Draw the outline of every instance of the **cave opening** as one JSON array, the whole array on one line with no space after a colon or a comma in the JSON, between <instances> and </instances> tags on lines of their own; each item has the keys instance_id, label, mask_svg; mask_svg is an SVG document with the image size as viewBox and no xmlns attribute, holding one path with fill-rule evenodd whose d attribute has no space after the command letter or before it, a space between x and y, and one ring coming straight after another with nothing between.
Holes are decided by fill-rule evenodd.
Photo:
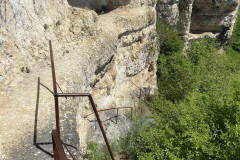
<instances>
[{"instance_id":1,"label":"cave opening","mask_svg":"<svg viewBox=\"0 0 240 160\"><path fill-rule=\"evenodd\" d=\"M98 14L102 14L107 13L121 6L124 6L130 3L130 0L68 0L69 5L73 6L74 7L84 8L88 8L93 10L97 12Z\"/></svg>"}]
</instances>

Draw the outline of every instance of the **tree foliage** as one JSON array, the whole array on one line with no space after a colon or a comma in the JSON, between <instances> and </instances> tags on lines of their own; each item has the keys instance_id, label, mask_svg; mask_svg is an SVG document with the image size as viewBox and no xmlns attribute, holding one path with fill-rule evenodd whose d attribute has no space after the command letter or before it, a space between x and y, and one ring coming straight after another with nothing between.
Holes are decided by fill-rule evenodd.
<instances>
[{"instance_id":1,"label":"tree foliage","mask_svg":"<svg viewBox=\"0 0 240 160\"><path fill-rule=\"evenodd\" d=\"M230 40L230 44L229 44L234 50L239 51L240 51L240 8L238 11L238 16L234 27L232 36Z\"/></svg>"},{"instance_id":2,"label":"tree foliage","mask_svg":"<svg viewBox=\"0 0 240 160\"><path fill-rule=\"evenodd\" d=\"M149 100L149 107L152 114L146 119L154 119L154 123L148 123L144 125L138 124L139 129L132 128L131 132L125 138L129 147L125 153L127 155L131 155L130 159L152 160L159 159L219 159L240 159L240 69L239 65L240 59L240 52L231 45L230 50L227 46L225 54L219 54L219 48L215 40L206 38L199 40L192 41L189 50L182 52L183 41L177 37L176 30L158 26L158 32L163 38L159 40L161 50L158 60L158 70L157 72L159 93ZM233 38L239 33L235 31ZM232 42L236 42L235 38Z\"/></svg>"}]
</instances>

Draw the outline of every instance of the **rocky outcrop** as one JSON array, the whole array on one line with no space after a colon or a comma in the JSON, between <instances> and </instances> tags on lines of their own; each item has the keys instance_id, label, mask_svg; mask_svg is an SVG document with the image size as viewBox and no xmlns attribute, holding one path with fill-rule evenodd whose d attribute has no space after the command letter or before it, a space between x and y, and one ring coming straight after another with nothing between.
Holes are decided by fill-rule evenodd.
<instances>
[{"instance_id":1,"label":"rocky outcrop","mask_svg":"<svg viewBox=\"0 0 240 160\"><path fill-rule=\"evenodd\" d=\"M163 1L159 1L157 5L158 21L161 23L165 23L176 27L181 35L183 36L186 41L197 38L202 38L203 36L216 37L220 39L223 44L230 38L237 15L238 6L240 2L237 0L165 0Z\"/></svg>"},{"instance_id":2,"label":"rocky outcrop","mask_svg":"<svg viewBox=\"0 0 240 160\"><path fill-rule=\"evenodd\" d=\"M156 87L156 67L157 51L155 28L156 15L155 8L155 1L150 0L108 1L101 3L88 3L96 6L85 7L73 0L44 0L40 1L20 0L2 0L0 4L0 98L0 147L1 159L21 159L24 154L28 160L37 157L47 159L45 153L32 146L32 137L35 133L33 129L37 117L38 136L44 138L39 142L51 141L50 129L54 128L54 106L52 94L45 88L41 86L38 107L39 111L36 113L37 77L41 77L41 82L45 87L52 88L48 40L52 39L57 80L64 92L86 92L91 93L99 109L115 107L134 106L138 100L138 89L132 82L143 88L147 94L152 94ZM93 125L86 116L92 112L88 99L81 98L77 99L60 99L60 106L61 120L63 135L63 140L76 136L80 139L79 148L85 148L87 140L92 139L94 133L91 129ZM122 132L114 134L121 136ZM111 135L110 128L107 134ZM115 130L119 129L117 125ZM114 136L111 138L119 138Z\"/></svg>"}]
</instances>

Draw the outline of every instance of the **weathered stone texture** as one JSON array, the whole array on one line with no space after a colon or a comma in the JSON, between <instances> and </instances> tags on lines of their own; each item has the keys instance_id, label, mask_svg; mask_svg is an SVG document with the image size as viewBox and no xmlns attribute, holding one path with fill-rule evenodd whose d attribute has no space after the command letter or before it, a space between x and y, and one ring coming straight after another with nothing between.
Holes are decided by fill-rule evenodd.
<instances>
[{"instance_id":1,"label":"weathered stone texture","mask_svg":"<svg viewBox=\"0 0 240 160\"><path fill-rule=\"evenodd\" d=\"M166 0L162 1L158 1L157 7L158 19L159 23L165 23L176 27L181 35L183 36L185 40L188 40L196 38L202 38L204 34L204 36L217 37L224 43L230 38L235 21L237 16L237 12L239 4L239 0Z\"/></svg>"},{"instance_id":2,"label":"weathered stone texture","mask_svg":"<svg viewBox=\"0 0 240 160\"><path fill-rule=\"evenodd\" d=\"M156 1L149 0L115 1L108 1L110 6L114 5L110 13L102 12L98 14L93 10L79 6L75 7L70 1L64 0L1 0L0 5L0 124L0 159L21 159L23 155L27 155L25 159L42 158L47 159L45 153L37 149L32 144L31 140L35 118L37 89L37 77L41 77L41 83L51 89L52 84L48 40L52 40L57 80L64 92L86 92L91 93L99 109L126 106L133 106L137 104L139 89L131 83L134 82L143 88L147 94L152 94L156 88L156 68L155 66L157 57L155 27L156 16L155 5ZM92 139L92 128L93 124L88 119L83 117L92 112L87 98L66 99L60 99L61 121L64 141L67 137L71 138L77 136L74 141L80 138L79 147L84 149L87 140ZM38 127L38 134L44 134L40 142L51 139L50 131L54 127L54 106L52 94L42 86L40 92ZM122 136L122 131L115 135L115 132L123 126L115 126L115 131L109 128L108 135L112 138L117 138L116 135ZM46 146L46 150L50 152L52 148ZM124 124L124 118L123 117L120 124ZM111 130L114 132L115 136L111 136ZM125 130L129 128L127 124ZM111 128L114 127L111 123Z\"/></svg>"}]
</instances>

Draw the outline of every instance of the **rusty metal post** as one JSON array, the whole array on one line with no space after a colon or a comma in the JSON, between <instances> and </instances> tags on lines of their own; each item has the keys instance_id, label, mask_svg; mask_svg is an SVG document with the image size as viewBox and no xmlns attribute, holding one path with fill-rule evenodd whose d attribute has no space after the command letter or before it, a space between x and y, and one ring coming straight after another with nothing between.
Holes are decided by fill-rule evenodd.
<instances>
[{"instance_id":1,"label":"rusty metal post","mask_svg":"<svg viewBox=\"0 0 240 160\"><path fill-rule=\"evenodd\" d=\"M58 135L57 130L52 130L53 146L54 156L54 160L67 160L66 153L65 155L64 149L62 145L62 143L59 136L58 137L59 133Z\"/></svg>"},{"instance_id":2,"label":"rusty metal post","mask_svg":"<svg viewBox=\"0 0 240 160\"><path fill-rule=\"evenodd\" d=\"M111 157L113 159L111 160L115 160L114 157L114 155L113 154L107 138L105 132L101 121L97 110L95 104L91 95L89 95L89 98L93 108L95 114L99 124L101 131L105 141Z\"/></svg>"},{"instance_id":3,"label":"rusty metal post","mask_svg":"<svg viewBox=\"0 0 240 160\"><path fill-rule=\"evenodd\" d=\"M74 157L70 151L62 140L61 141L61 142L68 152L72 158L74 160L76 160L76 158L74 158Z\"/></svg>"},{"instance_id":4,"label":"rusty metal post","mask_svg":"<svg viewBox=\"0 0 240 160\"><path fill-rule=\"evenodd\" d=\"M51 61L52 74L53 86L54 93L55 107L56 124L56 128L59 135L59 139L60 137L60 128L59 113L59 109L58 96L56 96L57 92L57 87L56 78L55 71L54 62L53 53L51 40L49 40L50 53Z\"/></svg>"},{"instance_id":5,"label":"rusty metal post","mask_svg":"<svg viewBox=\"0 0 240 160\"><path fill-rule=\"evenodd\" d=\"M143 112L142 109L142 89L140 87L140 97L139 95L140 101L140 105L141 109L140 107L141 110L141 114Z\"/></svg>"},{"instance_id":6,"label":"rusty metal post","mask_svg":"<svg viewBox=\"0 0 240 160\"><path fill-rule=\"evenodd\" d=\"M69 96L74 97L79 96L83 97L87 96L89 99L94 111L96 117L98 122L103 136L107 146L109 152L112 159L113 160L115 160L107 138L102 124L95 104L91 95L92 94L86 93L57 93L57 85L55 71L54 65L54 61L52 47L51 40L49 40L50 53L51 59L52 76L53 82L54 95L55 103L56 122L56 131L53 131L53 138L57 136L54 136L57 134L60 140L60 130L59 113L59 108L58 97L65 97ZM57 143L56 146L59 146Z\"/></svg>"},{"instance_id":7,"label":"rusty metal post","mask_svg":"<svg viewBox=\"0 0 240 160\"><path fill-rule=\"evenodd\" d=\"M131 108L131 120L133 120L133 108Z\"/></svg>"},{"instance_id":8,"label":"rusty metal post","mask_svg":"<svg viewBox=\"0 0 240 160\"><path fill-rule=\"evenodd\" d=\"M116 125L118 121L118 110L117 108L117 112L116 121Z\"/></svg>"},{"instance_id":9,"label":"rusty metal post","mask_svg":"<svg viewBox=\"0 0 240 160\"><path fill-rule=\"evenodd\" d=\"M52 137L53 149L54 160L59 160L59 156L57 151L56 144L52 133Z\"/></svg>"},{"instance_id":10,"label":"rusty metal post","mask_svg":"<svg viewBox=\"0 0 240 160\"><path fill-rule=\"evenodd\" d=\"M92 106L93 109L98 122L103 136L107 146L109 152L112 159L112 160L116 160L115 159L113 155L112 151L107 138L105 132L101 121L97 110L91 94L87 93L58 93L54 96L60 97L64 97L68 96L75 97L79 96L84 97L88 97Z\"/></svg>"}]
</instances>

